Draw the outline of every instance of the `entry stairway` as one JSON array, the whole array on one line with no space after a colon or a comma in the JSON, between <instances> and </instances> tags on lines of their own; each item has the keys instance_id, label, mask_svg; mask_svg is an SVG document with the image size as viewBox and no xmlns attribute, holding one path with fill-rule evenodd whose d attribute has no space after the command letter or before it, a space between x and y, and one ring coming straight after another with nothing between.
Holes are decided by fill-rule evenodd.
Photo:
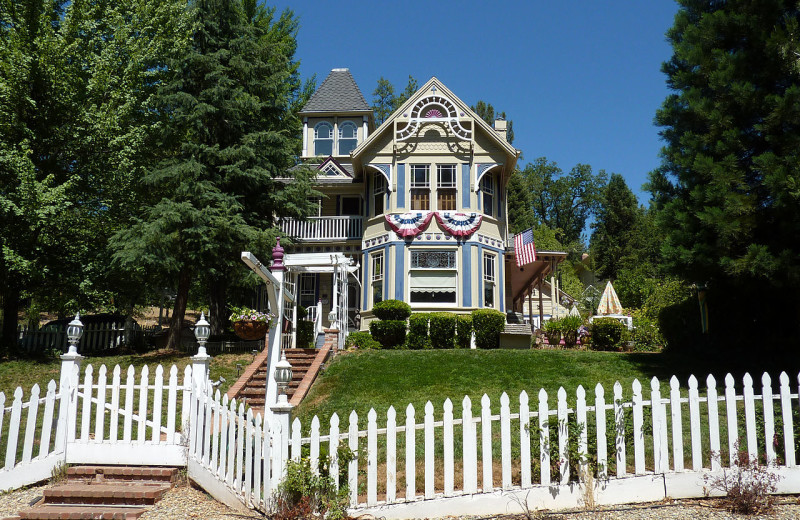
<instances>
[{"instance_id":1,"label":"entry stairway","mask_svg":"<svg viewBox=\"0 0 800 520\"><path fill-rule=\"evenodd\" d=\"M334 347L337 335L331 335L321 342L320 348L294 348L284 349L287 360L292 366L293 377L287 389L287 397L292 405L298 405L307 394L322 366ZM243 400L245 404L251 407L254 413L264 413L267 372L268 350L264 349L247 368L242 375L230 388L227 393L229 399Z\"/></svg>"},{"instance_id":2,"label":"entry stairway","mask_svg":"<svg viewBox=\"0 0 800 520\"><path fill-rule=\"evenodd\" d=\"M160 500L167 491L174 486L179 469L170 467L94 466L75 466L67 469L67 479L65 483L44 490L42 499L32 507L21 510L17 516L8 517L4 520L108 519L121 520L134 520L140 516L151 506Z\"/></svg>"}]
</instances>

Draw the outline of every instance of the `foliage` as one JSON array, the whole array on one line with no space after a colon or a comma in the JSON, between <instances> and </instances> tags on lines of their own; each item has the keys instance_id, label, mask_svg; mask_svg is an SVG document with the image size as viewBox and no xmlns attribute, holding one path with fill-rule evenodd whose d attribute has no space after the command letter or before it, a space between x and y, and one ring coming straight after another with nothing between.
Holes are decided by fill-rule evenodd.
<instances>
[{"instance_id":1,"label":"foliage","mask_svg":"<svg viewBox=\"0 0 800 520\"><path fill-rule=\"evenodd\" d=\"M372 107L376 126L380 126L393 112L393 101L395 97L394 87L390 81L381 76L378 81L375 91L373 93L373 103Z\"/></svg>"},{"instance_id":2,"label":"foliage","mask_svg":"<svg viewBox=\"0 0 800 520\"><path fill-rule=\"evenodd\" d=\"M471 344L471 339L473 328L471 315L457 315L456 320L456 348L470 348Z\"/></svg>"},{"instance_id":3,"label":"foliage","mask_svg":"<svg viewBox=\"0 0 800 520\"><path fill-rule=\"evenodd\" d=\"M413 313L409 319L407 342L407 347L415 350L427 348L431 348L431 344L430 337L428 333L428 321L430 318L430 313Z\"/></svg>"},{"instance_id":4,"label":"foliage","mask_svg":"<svg viewBox=\"0 0 800 520\"><path fill-rule=\"evenodd\" d=\"M634 351L641 352L655 352L661 350L665 344L665 340L659 329L657 320L650 317L641 309L637 309L632 312L633 331L631 335L634 343Z\"/></svg>"},{"instance_id":5,"label":"foliage","mask_svg":"<svg viewBox=\"0 0 800 520\"><path fill-rule=\"evenodd\" d=\"M595 221L592 225L591 249L598 277L602 279L616 279L620 264L623 258L633 253L633 241L637 224L643 213L640 209L635 196L626 183L623 177L618 174L612 174L602 193Z\"/></svg>"},{"instance_id":6,"label":"foliage","mask_svg":"<svg viewBox=\"0 0 800 520\"><path fill-rule=\"evenodd\" d=\"M577 331L584 321L578 316L569 315L559 319L561 326L561 331Z\"/></svg>"},{"instance_id":7,"label":"foliage","mask_svg":"<svg viewBox=\"0 0 800 520\"><path fill-rule=\"evenodd\" d=\"M777 483L782 477L771 471L768 466L760 464L756 458L751 458L746 450L740 450L738 440L735 445L736 451L733 467L728 468L723 466L721 475L708 474L704 476L704 481L709 488L705 491L720 491L725 493L727 505L730 511L748 515L761 515L770 511L774 503L774 498L771 494L777 492ZM720 458L720 453L712 453L711 457Z\"/></svg>"},{"instance_id":8,"label":"foliage","mask_svg":"<svg viewBox=\"0 0 800 520\"><path fill-rule=\"evenodd\" d=\"M325 471L321 471L319 475L312 470L309 458L303 458L299 460L291 460L287 462L286 475L279 485L273 497L276 509L275 519L284 520L301 520L318 515L322 518L337 519L347 518L348 492L347 485L337 489L333 478Z\"/></svg>"},{"instance_id":9,"label":"foliage","mask_svg":"<svg viewBox=\"0 0 800 520\"><path fill-rule=\"evenodd\" d=\"M275 318L274 314L269 312L265 313L246 307L231 307L231 314L229 318L230 322L245 321L255 321L269 323Z\"/></svg>"},{"instance_id":10,"label":"foliage","mask_svg":"<svg viewBox=\"0 0 800 520\"><path fill-rule=\"evenodd\" d=\"M621 350L625 342L627 342L629 335L627 327L619 321L613 318L599 318L593 320L591 328L592 342L592 348L596 350Z\"/></svg>"},{"instance_id":11,"label":"foliage","mask_svg":"<svg viewBox=\"0 0 800 520\"><path fill-rule=\"evenodd\" d=\"M456 314L448 312L436 312L430 314L429 328L430 332L431 344L434 349L451 349L455 347L456 333Z\"/></svg>"},{"instance_id":12,"label":"foliage","mask_svg":"<svg viewBox=\"0 0 800 520\"><path fill-rule=\"evenodd\" d=\"M514 138L513 121L508 119L505 112L495 112L495 110L491 103L487 103L480 99L475 105L470 107L484 122L493 127L496 120L499 119L503 119L507 121L506 139L508 143L513 143Z\"/></svg>"},{"instance_id":13,"label":"foliage","mask_svg":"<svg viewBox=\"0 0 800 520\"><path fill-rule=\"evenodd\" d=\"M297 325L297 343L299 347L304 348L314 347L315 338L314 336L315 326L314 322L306 320L298 320Z\"/></svg>"},{"instance_id":14,"label":"foliage","mask_svg":"<svg viewBox=\"0 0 800 520\"><path fill-rule=\"evenodd\" d=\"M532 208L533 202L533 194L525 188L524 180L519 169L515 169L510 176L507 186L507 211L509 231L515 234L526 230L532 227L536 224L536 219ZM537 241L537 247L541 247Z\"/></svg>"},{"instance_id":15,"label":"foliage","mask_svg":"<svg viewBox=\"0 0 800 520\"><path fill-rule=\"evenodd\" d=\"M606 175L604 171L594 174L590 165L578 164L565 174L554 162L548 162L545 157L541 157L526 165L520 173L522 178L521 189L532 194L532 209L537 223L543 224L556 231L559 241L564 244L581 243L581 236L588 219L594 215L600 204L602 190L606 183Z\"/></svg>"},{"instance_id":16,"label":"foliage","mask_svg":"<svg viewBox=\"0 0 800 520\"><path fill-rule=\"evenodd\" d=\"M390 299L376 303L373 307L373 313L379 320L407 320L411 315L411 308L409 304L400 300Z\"/></svg>"},{"instance_id":17,"label":"foliage","mask_svg":"<svg viewBox=\"0 0 800 520\"><path fill-rule=\"evenodd\" d=\"M402 320L375 320L370 323L370 332L373 338L380 343L382 348L396 348L404 344L406 337L406 322Z\"/></svg>"},{"instance_id":18,"label":"foliage","mask_svg":"<svg viewBox=\"0 0 800 520\"><path fill-rule=\"evenodd\" d=\"M345 348L350 349L354 348L359 350L368 349L377 349L381 348L380 343L373 339L369 332L362 332L358 331L349 333L345 341Z\"/></svg>"},{"instance_id":19,"label":"foliage","mask_svg":"<svg viewBox=\"0 0 800 520\"><path fill-rule=\"evenodd\" d=\"M280 217L302 218L310 212L313 172L308 168L292 169L302 122L292 110L301 91L294 57L297 22L288 10L275 22L270 11L257 20L248 18L238 2L203 0L193 4L191 45L179 56L168 61L168 75L153 102L153 109L167 118L158 126L155 141L159 154L141 179L141 195L144 202L134 223L114 234L115 259L121 266L149 270L177 281L177 294L170 331L170 346L176 343L193 278L199 273L210 291L212 331L223 323L227 288L240 274L239 251L246 249L266 257L279 232L274 223ZM294 182L285 183L277 179L291 175Z\"/></svg>"},{"instance_id":20,"label":"foliage","mask_svg":"<svg viewBox=\"0 0 800 520\"><path fill-rule=\"evenodd\" d=\"M560 320L556 319L550 319L545 321L542 325L542 330L546 333L560 333L562 329Z\"/></svg>"},{"instance_id":21,"label":"foliage","mask_svg":"<svg viewBox=\"0 0 800 520\"><path fill-rule=\"evenodd\" d=\"M499 347L500 333L504 330L505 324L505 316L502 312L492 309L478 309L471 311L473 328L475 333L476 347L482 349L491 349Z\"/></svg>"}]
</instances>

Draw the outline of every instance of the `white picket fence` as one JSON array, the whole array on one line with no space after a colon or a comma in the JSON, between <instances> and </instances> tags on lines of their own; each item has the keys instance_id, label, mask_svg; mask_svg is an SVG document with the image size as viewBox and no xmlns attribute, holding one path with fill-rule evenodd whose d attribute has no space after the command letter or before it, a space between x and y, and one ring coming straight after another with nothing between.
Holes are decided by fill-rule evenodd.
<instances>
[{"instance_id":1,"label":"white picket fence","mask_svg":"<svg viewBox=\"0 0 800 520\"><path fill-rule=\"evenodd\" d=\"M800 471L797 466L795 424L799 420L798 378L781 373L776 389L768 373L763 375L758 390L748 374L738 387L728 374L721 389L710 375L702 386L691 376L686 393L675 376L666 385L654 378L646 390L635 380L629 390L616 383L610 393L598 384L591 396L580 386L573 399L561 388L554 399L541 389L533 403L525 391L513 403L505 392L495 404L485 395L476 404L467 396L457 404L448 399L438 409L429 401L419 412L411 404L399 413L392 406L380 419L374 408L362 419L353 411L343 426L335 413L324 428L317 416L304 428L298 419L283 431L278 419L269 424L241 403L220 395L206 378L193 378L191 365L181 374L177 367L140 370L86 366L81 376L76 365L62 372L60 388L51 380L43 398L35 385L26 399L18 387L10 407L0 393L0 454L6 453L0 473L0 490L42 481L59 463L187 465L190 477L215 497L232 506L268 510L289 459L308 458L314 471L326 466L339 486L348 485L351 509L391 517L510 511L511 496L528 501L529 508L575 506L590 499L595 503L620 503L704 495L702 475L732 466L738 448L771 465L783 478L778 491L800 493ZM337 458L347 452L352 455L347 461Z\"/></svg>"}]
</instances>

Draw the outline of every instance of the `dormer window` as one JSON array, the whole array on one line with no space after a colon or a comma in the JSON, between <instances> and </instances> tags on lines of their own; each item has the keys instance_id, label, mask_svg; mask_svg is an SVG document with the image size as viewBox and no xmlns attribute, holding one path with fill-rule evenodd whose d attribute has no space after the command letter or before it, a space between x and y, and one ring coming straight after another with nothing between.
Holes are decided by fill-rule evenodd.
<instances>
[{"instance_id":1,"label":"dormer window","mask_svg":"<svg viewBox=\"0 0 800 520\"><path fill-rule=\"evenodd\" d=\"M483 214L490 216L494 216L494 187L492 175L488 173L481 180L480 184L483 201Z\"/></svg>"},{"instance_id":2,"label":"dormer window","mask_svg":"<svg viewBox=\"0 0 800 520\"><path fill-rule=\"evenodd\" d=\"M339 125L338 148L338 155L342 156L349 155L352 150L357 146L357 129L355 124L349 121L345 121Z\"/></svg>"},{"instance_id":3,"label":"dormer window","mask_svg":"<svg viewBox=\"0 0 800 520\"><path fill-rule=\"evenodd\" d=\"M315 155L322 156L329 156L333 154L333 128L331 124L326 122L319 122L314 128L314 145Z\"/></svg>"}]
</instances>

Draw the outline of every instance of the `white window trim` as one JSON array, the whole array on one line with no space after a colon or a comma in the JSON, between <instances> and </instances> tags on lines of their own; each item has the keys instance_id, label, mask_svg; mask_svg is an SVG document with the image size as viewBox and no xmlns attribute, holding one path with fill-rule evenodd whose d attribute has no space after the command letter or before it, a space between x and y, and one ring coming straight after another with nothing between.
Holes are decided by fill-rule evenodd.
<instances>
[{"instance_id":1,"label":"white window trim","mask_svg":"<svg viewBox=\"0 0 800 520\"><path fill-rule=\"evenodd\" d=\"M483 252L483 279L481 282L481 290L480 295L482 307L487 308L485 296L486 283L491 284L492 288L493 303L491 307L488 308L497 308L497 283L496 279L497 275L497 255L491 253ZM491 276L489 273L488 265L492 265Z\"/></svg>"},{"instance_id":2,"label":"white window trim","mask_svg":"<svg viewBox=\"0 0 800 520\"><path fill-rule=\"evenodd\" d=\"M411 164L411 176L410 189L430 189L431 185L430 180L430 171L431 169L429 164ZM425 169L426 178L423 184L416 184L416 169L421 168Z\"/></svg>"},{"instance_id":3,"label":"white window trim","mask_svg":"<svg viewBox=\"0 0 800 520\"><path fill-rule=\"evenodd\" d=\"M456 174L457 170L457 164L442 164L437 166L437 188L447 188L445 189L457 188L457 178ZM452 183L443 184L441 178L441 173L444 168L451 169L452 167Z\"/></svg>"},{"instance_id":4,"label":"white window trim","mask_svg":"<svg viewBox=\"0 0 800 520\"><path fill-rule=\"evenodd\" d=\"M329 122L325 121L319 121L314 127L314 155L321 155L317 149L317 141L330 141L331 145L331 156L335 150L334 135L334 127ZM324 126L329 128L329 138L323 138L319 137L319 129Z\"/></svg>"}]
</instances>

